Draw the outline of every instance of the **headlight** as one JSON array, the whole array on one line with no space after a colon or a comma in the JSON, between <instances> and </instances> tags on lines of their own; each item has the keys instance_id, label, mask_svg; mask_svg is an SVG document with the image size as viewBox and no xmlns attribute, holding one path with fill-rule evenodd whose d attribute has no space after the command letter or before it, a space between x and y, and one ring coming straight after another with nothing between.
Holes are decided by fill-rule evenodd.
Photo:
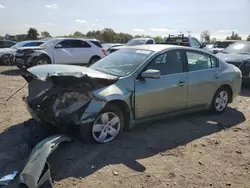
<instances>
[{"instance_id":1,"label":"headlight","mask_svg":"<svg viewBox=\"0 0 250 188\"><path fill-rule=\"evenodd\" d=\"M69 114L77 110L87 103L91 98L91 95L88 93L81 94L76 92L65 92L61 97L57 98L53 105L53 110L55 114L55 116L57 116L65 114Z\"/></svg>"},{"instance_id":2,"label":"headlight","mask_svg":"<svg viewBox=\"0 0 250 188\"><path fill-rule=\"evenodd\" d=\"M244 66L249 67L250 67L250 59L243 61L245 62Z\"/></svg>"}]
</instances>

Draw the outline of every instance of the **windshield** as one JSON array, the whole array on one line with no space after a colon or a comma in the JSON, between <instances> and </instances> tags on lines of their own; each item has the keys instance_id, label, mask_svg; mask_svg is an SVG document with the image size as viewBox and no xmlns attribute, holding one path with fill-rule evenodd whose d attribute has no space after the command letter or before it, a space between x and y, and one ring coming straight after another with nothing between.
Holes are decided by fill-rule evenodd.
<instances>
[{"instance_id":1,"label":"windshield","mask_svg":"<svg viewBox=\"0 0 250 188\"><path fill-rule=\"evenodd\" d=\"M148 58L153 52L148 50L128 49L122 49L113 53L98 61L90 67L92 69L109 74L121 77L126 76L133 72L136 68Z\"/></svg>"},{"instance_id":2,"label":"windshield","mask_svg":"<svg viewBox=\"0 0 250 188\"><path fill-rule=\"evenodd\" d=\"M106 50L107 50L113 45L111 44L102 44L103 48Z\"/></svg>"},{"instance_id":3,"label":"windshield","mask_svg":"<svg viewBox=\"0 0 250 188\"><path fill-rule=\"evenodd\" d=\"M222 51L225 53L229 53L244 54L250 54L250 42L237 42L229 46L225 49Z\"/></svg>"},{"instance_id":4,"label":"windshield","mask_svg":"<svg viewBox=\"0 0 250 188\"><path fill-rule=\"evenodd\" d=\"M216 43L215 41L214 48L226 48L230 45L236 42L230 41L222 41L224 42L217 41Z\"/></svg>"},{"instance_id":5,"label":"windshield","mask_svg":"<svg viewBox=\"0 0 250 188\"><path fill-rule=\"evenodd\" d=\"M145 44L145 41L147 40L143 39L133 39L129 41L124 45L128 46L132 46Z\"/></svg>"},{"instance_id":6,"label":"windshield","mask_svg":"<svg viewBox=\"0 0 250 188\"><path fill-rule=\"evenodd\" d=\"M46 48L47 47L48 47L56 45L60 40L61 39L52 39L46 42L39 46Z\"/></svg>"}]
</instances>

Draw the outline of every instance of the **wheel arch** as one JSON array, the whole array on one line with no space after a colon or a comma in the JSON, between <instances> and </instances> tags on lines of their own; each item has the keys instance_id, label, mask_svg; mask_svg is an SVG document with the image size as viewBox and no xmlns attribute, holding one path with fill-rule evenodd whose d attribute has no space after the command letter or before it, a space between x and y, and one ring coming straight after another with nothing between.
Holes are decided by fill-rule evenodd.
<instances>
[{"instance_id":1,"label":"wheel arch","mask_svg":"<svg viewBox=\"0 0 250 188\"><path fill-rule=\"evenodd\" d=\"M229 96L230 94L229 99L229 103L232 103L233 96L233 92L232 87L228 84L224 84L222 85L218 88L216 92L221 89L224 88L226 88L229 92Z\"/></svg>"},{"instance_id":2,"label":"wheel arch","mask_svg":"<svg viewBox=\"0 0 250 188\"><path fill-rule=\"evenodd\" d=\"M129 128L131 117L130 113L129 106L125 101L118 99L114 99L116 100L112 100L108 102L107 103L105 106L109 105L113 105L119 108L124 116L124 130L127 131L129 130Z\"/></svg>"},{"instance_id":3,"label":"wheel arch","mask_svg":"<svg viewBox=\"0 0 250 188\"><path fill-rule=\"evenodd\" d=\"M41 58L45 57L49 59L51 65L52 61L52 59L50 58L48 54L44 53L43 53L38 56L37 57L37 58Z\"/></svg>"}]
</instances>

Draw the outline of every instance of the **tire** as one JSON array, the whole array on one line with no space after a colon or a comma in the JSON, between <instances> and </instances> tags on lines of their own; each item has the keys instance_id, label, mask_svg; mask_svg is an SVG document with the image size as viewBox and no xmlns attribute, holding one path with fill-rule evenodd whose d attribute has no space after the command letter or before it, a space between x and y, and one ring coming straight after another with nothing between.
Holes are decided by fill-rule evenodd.
<instances>
[{"instance_id":1,"label":"tire","mask_svg":"<svg viewBox=\"0 0 250 188\"><path fill-rule=\"evenodd\" d=\"M42 57L39 57L36 59L35 60L32 64L31 66L42 65L51 64L51 61L48 57L44 56L40 56Z\"/></svg>"},{"instance_id":2,"label":"tire","mask_svg":"<svg viewBox=\"0 0 250 188\"><path fill-rule=\"evenodd\" d=\"M113 105L107 105L96 117L95 121L93 123L85 124L80 126L81 137L83 141L102 144L107 143L112 141L119 136L119 134L123 131L124 123L124 116L119 108ZM109 123L106 124L106 125L102 123L102 119L100 118L105 118L103 119ZM108 125L111 121L112 120L116 122L116 123L112 125L113 124ZM106 135L105 139L101 139L104 137L100 138L101 134ZM108 122L106 118L107 117L107 114L109 118ZM114 136L111 136L111 131ZM116 132L113 131L116 130Z\"/></svg>"},{"instance_id":3,"label":"tire","mask_svg":"<svg viewBox=\"0 0 250 188\"><path fill-rule=\"evenodd\" d=\"M100 57L94 56L93 58L92 56L90 60L89 61L88 67L89 66L95 63L101 59Z\"/></svg>"},{"instance_id":4,"label":"tire","mask_svg":"<svg viewBox=\"0 0 250 188\"><path fill-rule=\"evenodd\" d=\"M218 89L215 94L212 101L211 107L211 111L216 114L220 114L224 112L226 109L228 105L230 97L230 93L228 89L224 87L222 87Z\"/></svg>"},{"instance_id":5,"label":"tire","mask_svg":"<svg viewBox=\"0 0 250 188\"><path fill-rule=\"evenodd\" d=\"M2 55L0 60L1 64L2 65L6 65L10 66L14 65L14 55L12 54L6 54Z\"/></svg>"}]
</instances>

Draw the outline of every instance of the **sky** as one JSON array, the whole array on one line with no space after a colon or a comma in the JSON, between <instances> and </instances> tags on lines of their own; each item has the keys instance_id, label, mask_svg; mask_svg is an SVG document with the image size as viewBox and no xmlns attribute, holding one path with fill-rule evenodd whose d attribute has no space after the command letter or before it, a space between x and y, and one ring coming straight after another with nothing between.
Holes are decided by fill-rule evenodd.
<instances>
[{"instance_id":1,"label":"sky","mask_svg":"<svg viewBox=\"0 0 250 188\"><path fill-rule=\"evenodd\" d=\"M167 36L170 34L176 34L181 32L187 34L187 31L190 31L192 36L200 37L200 33L204 30L209 30L212 38L223 39L234 31L244 38L250 35L250 0L171 0L0 0L0 35L11 34L17 34L26 33L30 27L36 28L39 32L43 31L47 31L53 36L73 34L76 30L85 33L91 30L99 30L105 28L111 28L118 32L126 32L134 35L139 34L144 34L154 36Z\"/></svg>"}]
</instances>

